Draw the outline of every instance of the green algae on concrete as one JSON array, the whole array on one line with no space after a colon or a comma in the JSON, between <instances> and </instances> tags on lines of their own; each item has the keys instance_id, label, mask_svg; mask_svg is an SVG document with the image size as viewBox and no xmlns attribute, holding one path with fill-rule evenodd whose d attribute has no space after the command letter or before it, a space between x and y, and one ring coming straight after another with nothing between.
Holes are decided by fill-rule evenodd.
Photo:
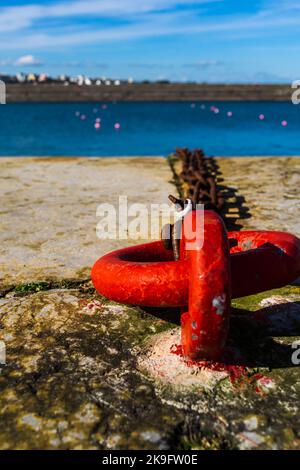
<instances>
[{"instance_id":1,"label":"green algae on concrete","mask_svg":"<svg viewBox=\"0 0 300 470\"><path fill-rule=\"evenodd\" d=\"M0 300L0 339L6 343L7 361L0 371L0 449L246 449L250 448L269 449L300 449L299 423L300 369L291 363L291 342L300 337L300 287L292 286L233 301L229 346L239 352L245 371L234 383L228 377L210 388L198 386L185 389L163 383L146 370L141 370L138 364L147 344L163 332L171 331L179 321L179 312L147 311L114 303L97 295L87 286L88 290L72 289L57 289L24 294L11 292Z\"/></svg>"},{"instance_id":2,"label":"green algae on concrete","mask_svg":"<svg viewBox=\"0 0 300 470\"><path fill-rule=\"evenodd\" d=\"M82 295L78 290L53 290L31 294L24 297L16 297L12 294L1 300L1 340L6 342L7 364L2 369L0 378L1 430L0 447L13 449L124 448L146 448L150 445L156 448L166 448L172 440L174 427L181 412L174 412L157 398L152 383L139 375L134 366L135 360L130 350L148 335L159 332L163 325L162 320L155 320L139 310L109 303L100 297Z\"/></svg>"},{"instance_id":3,"label":"green algae on concrete","mask_svg":"<svg viewBox=\"0 0 300 470\"><path fill-rule=\"evenodd\" d=\"M179 330L180 312L155 309L148 310L116 304L96 294L88 279L91 265L101 254L115 247L93 243L95 195L106 194L105 178L112 182L115 195L120 193L119 179L112 179L117 166L130 177L123 189L130 188L136 194L132 179L139 180L144 191L144 200L150 202L159 188L164 203L175 187L168 183L173 177L164 159L152 159L77 159L27 159L4 159L5 172L3 190L9 204L10 215L6 213L7 230L2 245L7 262L3 269L0 298L0 340L5 342L7 353L6 365L0 367L0 449L300 449L300 366L292 363L293 343L300 340L300 288L296 285L233 301L228 347L234 352L232 364L240 372L235 380L228 374L204 387L199 371L188 369L187 378L194 374L201 378L188 387L162 380L141 364L150 347L158 338ZM252 171L254 159L218 159L226 183L233 184L246 199L252 217L238 221L243 228L288 230L299 235L299 159L276 158L255 158L256 171ZM76 238L71 238L69 229L49 231L51 240L41 245L31 225L31 214L36 215L45 206L39 192L44 191L44 172L49 172L50 190L48 203L54 215L60 207L58 224L64 226L64 210L71 211L79 197ZM57 166L69 169L67 189L57 178ZM53 246L58 240L61 263L56 264ZM159 170L152 182L153 164ZM83 224L89 227L89 235L85 238ZM21 262L29 254L30 265ZM61 207L65 200L72 201L68 207ZM83 175L77 195L79 173ZM80 246L75 258L69 255ZM10 265L12 248L14 266ZM13 193L10 188L13 180L15 184ZM141 181L137 177L137 173L144 175ZM19 190L17 205L14 198ZM18 223L19 233L14 231ZM12 243L8 240L13 232Z\"/></svg>"},{"instance_id":4,"label":"green algae on concrete","mask_svg":"<svg viewBox=\"0 0 300 470\"><path fill-rule=\"evenodd\" d=\"M291 344L296 340L300 341L300 287L288 286L281 289L277 289L246 298L233 300L230 334L228 347L236 353L232 365L237 367L241 366L240 374L234 382L228 377L215 385L214 389L189 388L189 390L169 387L156 375L156 387L161 398L167 403L191 413L185 418L193 432L190 441L186 435L180 437L182 445L197 449L205 449L205 438L210 441L211 448L266 449L300 449L300 434L299 430L300 418L299 400L300 396L300 372L299 365L291 363L294 350ZM215 439L208 439L212 432Z\"/></svg>"}]
</instances>

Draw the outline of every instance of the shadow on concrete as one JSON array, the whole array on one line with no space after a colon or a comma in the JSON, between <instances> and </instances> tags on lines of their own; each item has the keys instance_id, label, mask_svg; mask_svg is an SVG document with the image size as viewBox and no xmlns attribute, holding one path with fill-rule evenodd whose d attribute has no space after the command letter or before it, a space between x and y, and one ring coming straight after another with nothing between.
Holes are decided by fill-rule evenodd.
<instances>
[{"instance_id":1,"label":"shadow on concrete","mask_svg":"<svg viewBox=\"0 0 300 470\"><path fill-rule=\"evenodd\" d=\"M230 328L228 342L228 349L236 352L226 357L226 364L241 365L247 367L286 368L297 367L292 361L292 354L296 351L291 347L295 337L300 336L300 301L275 304L258 310L254 312L242 309L232 308L230 323ZM180 309L168 308L161 309L155 308L145 308L142 310L155 317L169 322L175 326L180 326Z\"/></svg>"},{"instance_id":2,"label":"shadow on concrete","mask_svg":"<svg viewBox=\"0 0 300 470\"><path fill-rule=\"evenodd\" d=\"M226 186L218 186L225 200L224 207L221 214L224 220L226 227L228 231L238 231L242 230L243 226L238 222L242 220L251 218L251 214L249 208L245 204L245 200L244 196L238 195L238 191L234 188Z\"/></svg>"},{"instance_id":3,"label":"shadow on concrete","mask_svg":"<svg viewBox=\"0 0 300 470\"><path fill-rule=\"evenodd\" d=\"M251 367L285 368L298 366L292 362L292 355L295 350L291 347L295 337L300 335L300 301L280 303L263 308L253 312L245 310L233 308L230 325L230 332L229 343L238 348L242 356L243 365Z\"/></svg>"},{"instance_id":4,"label":"shadow on concrete","mask_svg":"<svg viewBox=\"0 0 300 470\"><path fill-rule=\"evenodd\" d=\"M218 193L224 198L224 205L221 214L224 220L226 227L228 231L240 231L243 227L238 222L242 220L251 218L251 215L249 207L245 205L246 200L245 200L244 196L238 194L238 190L235 188L224 184L224 180L220 167L215 159L212 156L213 165L216 173L217 189Z\"/></svg>"}]
</instances>

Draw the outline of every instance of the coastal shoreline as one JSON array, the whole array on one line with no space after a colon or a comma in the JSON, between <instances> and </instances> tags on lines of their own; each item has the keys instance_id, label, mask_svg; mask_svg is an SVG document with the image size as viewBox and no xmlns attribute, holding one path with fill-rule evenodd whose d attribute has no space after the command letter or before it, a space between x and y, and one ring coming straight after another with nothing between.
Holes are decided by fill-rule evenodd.
<instances>
[{"instance_id":1,"label":"coastal shoreline","mask_svg":"<svg viewBox=\"0 0 300 470\"><path fill-rule=\"evenodd\" d=\"M118 86L111 85L94 86L96 85L86 86L70 85L66 86L62 84L8 84L6 88L7 98L7 103L46 102L97 102L101 101L108 102L149 102L204 101L279 101L284 102L291 101L291 97L293 90L289 85L278 85L216 84L196 84L190 83L186 84L170 83L163 84L159 83L143 83L139 84L122 84Z\"/></svg>"}]
</instances>

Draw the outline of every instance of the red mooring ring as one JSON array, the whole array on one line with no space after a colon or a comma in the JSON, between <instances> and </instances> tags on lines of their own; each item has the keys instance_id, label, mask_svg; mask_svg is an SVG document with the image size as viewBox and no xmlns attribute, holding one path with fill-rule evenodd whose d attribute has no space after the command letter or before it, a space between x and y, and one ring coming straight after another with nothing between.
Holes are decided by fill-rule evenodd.
<instances>
[{"instance_id":1,"label":"red mooring ring","mask_svg":"<svg viewBox=\"0 0 300 470\"><path fill-rule=\"evenodd\" d=\"M191 250L186 250L185 230L182 241L180 259L174 262L172 251L165 249L161 241L154 242L117 250L102 257L95 264L92 270L92 282L99 293L112 300L127 304L157 307L188 307L188 312L184 309L181 317L182 329L182 344L184 354L192 358L218 359L226 342L228 330L231 297L236 298L283 286L295 280L300 274L300 239L288 233L271 231L254 231L226 232L222 219L213 211L204 211L204 246L196 246ZM184 225L191 218L189 226L193 226L199 214L195 210L184 218Z\"/></svg>"}]
</instances>

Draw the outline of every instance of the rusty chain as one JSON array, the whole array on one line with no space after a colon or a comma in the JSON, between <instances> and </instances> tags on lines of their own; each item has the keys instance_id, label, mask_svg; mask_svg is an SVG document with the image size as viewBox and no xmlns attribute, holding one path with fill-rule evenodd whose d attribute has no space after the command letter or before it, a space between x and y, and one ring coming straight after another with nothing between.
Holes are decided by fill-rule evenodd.
<instances>
[{"instance_id":1,"label":"rusty chain","mask_svg":"<svg viewBox=\"0 0 300 470\"><path fill-rule=\"evenodd\" d=\"M196 209L197 204L202 204L204 209L209 210L213 210L222 215L222 211L224 210L225 202L224 198L218 189L217 180L218 182L219 169L217 164L212 157L205 157L203 150L197 149L192 151L186 148L177 148L173 158L181 162L182 166L182 170L178 177L179 182L184 191L186 198L179 199L171 195L169 197L170 201L183 209L185 205L186 199L191 199L193 211ZM180 240L181 222L179 221L172 225L163 226L162 235L163 243L166 248L173 251L175 260L178 260L180 255ZM169 236L165 235L169 233Z\"/></svg>"},{"instance_id":2,"label":"rusty chain","mask_svg":"<svg viewBox=\"0 0 300 470\"><path fill-rule=\"evenodd\" d=\"M205 209L209 209L221 213L224 206L224 199L217 189L217 179L219 171L216 163L214 159L210 157L205 157L204 152L198 149L193 151L187 149L177 148L175 155L182 163L182 171L179 176L181 183L187 187L187 198L191 199L195 210L197 204L203 204Z\"/></svg>"}]
</instances>

